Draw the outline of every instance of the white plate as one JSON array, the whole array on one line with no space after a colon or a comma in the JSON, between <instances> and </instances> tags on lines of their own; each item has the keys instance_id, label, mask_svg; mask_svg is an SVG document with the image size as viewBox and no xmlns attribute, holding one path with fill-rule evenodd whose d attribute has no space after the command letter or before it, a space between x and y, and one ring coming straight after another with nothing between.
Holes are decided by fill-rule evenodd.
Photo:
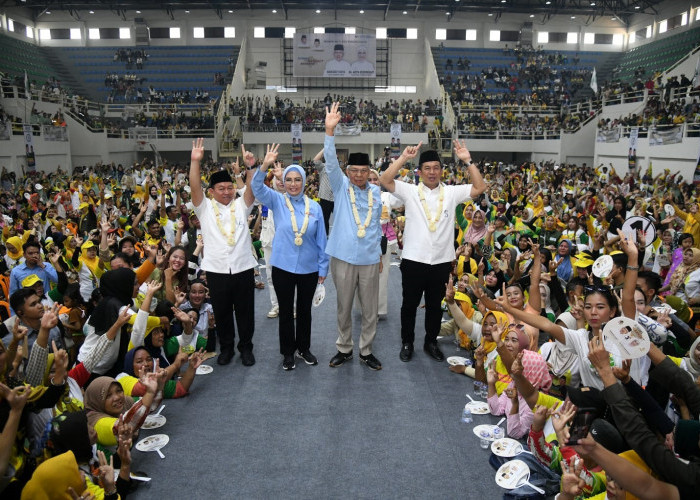
<instances>
[{"instance_id":1,"label":"white plate","mask_svg":"<svg viewBox=\"0 0 700 500\"><path fill-rule=\"evenodd\" d=\"M160 414L149 414L145 420L141 428L145 430L150 430L158 428L163 426L167 421L166 417Z\"/></svg>"},{"instance_id":2,"label":"white plate","mask_svg":"<svg viewBox=\"0 0 700 500\"><path fill-rule=\"evenodd\" d=\"M458 356L451 356L446 359L448 364L452 366L461 365L465 365L467 361L467 358L462 357Z\"/></svg>"},{"instance_id":3,"label":"white plate","mask_svg":"<svg viewBox=\"0 0 700 500\"><path fill-rule=\"evenodd\" d=\"M505 463L498 469L495 478L497 484L502 487L508 489L516 489L521 483L521 478L529 476L530 471L526 463L520 460L513 460Z\"/></svg>"},{"instance_id":4,"label":"white plate","mask_svg":"<svg viewBox=\"0 0 700 500\"><path fill-rule=\"evenodd\" d=\"M522 444L514 439L508 438L502 438L492 442L491 447L491 451L497 456L510 458L520 454L523 450Z\"/></svg>"},{"instance_id":5,"label":"white plate","mask_svg":"<svg viewBox=\"0 0 700 500\"><path fill-rule=\"evenodd\" d=\"M613 355L617 355L624 359L633 359L645 356L649 351L651 343L647 333L642 326L633 320L625 317L616 317L609 321L605 326L602 333L604 348Z\"/></svg>"},{"instance_id":6,"label":"white plate","mask_svg":"<svg viewBox=\"0 0 700 500\"><path fill-rule=\"evenodd\" d=\"M319 283L316 288L312 301L312 306L316 307L320 306L324 299L326 294L325 287L324 285Z\"/></svg>"},{"instance_id":7,"label":"white plate","mask_svg":"<svg viewBox=\"0 0 700 500\"><path fill-rule=\"evenodd\" d=\"M478 401L471 401L465 405L465 408L469 408L472 414L480 415L489 414L490 412L488 404L486 402Z\"/></svg>"},{"instance_id":8,"label":"white plate","mask_svg":"<svg viewBox=\"0 0 700 500\"><path fill-rule=\"evenodd\" d=\"M596 259L592 267L592 271L593 275L599 278L604 279L609 275L612 270L613 264L613 260L611 256L607 255L602 255Z\"/></svg>"},{"instance_id":9,"label":"white plate","mask_svg":"<svg viewBox=\"0 0 700 500\"><path fill-rule=\"evenodd\" d=\"M169 436L164 434L155 434L144 439L138 442L135 446L137 450L144 452L148 452L158 450L168 444L169 440Z\"/></svg>"},{"instance_id":10,"label":"white plate","mask_svg":"<svg viewBox=\"0 0 700 500\"><path fill-rule=\"evenodd\" d=\"M203 364L196 369L196 375L201 375L208 374L213 372L213 367L209 365Z\"/></svg>"},{"instance_id":11,"label":"white plate","mask_svg":"<svg viewBox=\"0 0 700 500\"><path fill-rule=\"evenodd\" d=\"M675 210L673 206L669 204L665 204L664 207L664 212L665 212L667 216L674 216L675 214Z\"/></svg>"},{"instance_id":12,"label":"white plate","mask_svg":"<svg viewBox=\"0 0 700 500\"><path fill-rule=\"evenodd\" d=\"M668 311L669 314L675 314L677 311L671 307L671 306L666 303L662 303L662 305L652 307L651 309L659 313L664 313L662 312Z\"/></svg>"},{"instance_id":13,"label":"white plate","mask_svg":"<svg viewBox=\"0 0 700 500\"><path fill-rule=\"evenodd\" d=\"M483 425L478 425L473 428L473 432L477 437L487 439L490 441L494 440L493 436L493 432L496 427L495 425L487 424L481 424ZM482 431L484 433L482 436Z\"/></svg>"}]
</instances>

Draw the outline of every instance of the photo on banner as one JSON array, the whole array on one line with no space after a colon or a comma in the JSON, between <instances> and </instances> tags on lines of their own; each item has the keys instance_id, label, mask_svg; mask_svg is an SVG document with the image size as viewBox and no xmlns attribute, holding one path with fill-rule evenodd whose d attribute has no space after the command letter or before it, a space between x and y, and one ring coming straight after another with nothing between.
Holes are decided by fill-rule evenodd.
<instances>
[{"instance_id":1,"label":"photo on banner","mask_svg":"<svg viewBox=\"0 0 700 500\"><path fill-rule=\"evenodd\" d=\"M376 78L376 36L369 34L330 34L295 33L293 41L293 77L365 78Z\"/></svg>"},{"instance_id":2,"label":"photo on banner","mask_svg":"<svg viewBox=\"0 0 700 500\"><path fill-rule=\"evenodd\" d=\"M391 149L390 153L392 158L396 158L400 156L401 144L401 138L402 128L401 124L393 123L395 124L391 124L390 132L391 136Z\"/></svg>"},{"instance_id":3,"label":"photo on banner","mask_svg":"<svg viewBox=\"0 0 700 500\"><path fill-rule=\"evenodd\" d=\"M636 152L638 139L639 129L638 127L632 127L630 130L630 137L628 155L628 167L630 171L636 171Z\"/></svg>"},{"instance_id":4,"label":"photo on banner","mask_svg":"<svg viewBox=\"0 0 700 500\"><path fill-rule=\"evenodd\" d=\"M302 160L302 124L291 124L292 146L292 162L296 164L301 164Z\"/></svg>"},{"instance_id":5,"label":"photo on banner","mask_svg":"<svg viewBox=\"0 0 700 500\"><path fill-rule=\"evenodd\" d=\"M33 129L31 124L23 124L23 132L25 143L26 158L27 172L36 172L36 164L34 148L33 141Z\"/></svg>"}]
</instances>

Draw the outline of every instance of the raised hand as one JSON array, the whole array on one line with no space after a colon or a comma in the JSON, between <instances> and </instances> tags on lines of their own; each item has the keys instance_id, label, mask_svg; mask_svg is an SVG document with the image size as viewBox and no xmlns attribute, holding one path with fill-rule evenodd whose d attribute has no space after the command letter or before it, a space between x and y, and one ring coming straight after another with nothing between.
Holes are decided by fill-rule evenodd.
<instances>
[{"instance_id":1,"label":"raised hand","mask_svg":"<svg viewBox=\"0 0 700 500\"><path fill-rule=\"evenodd\" d=\"M341 114L338 112L340 103L335 101L330 108L326 107L325 127L327 132L329 131L333 131L340 121L341 119Z\"/></svg>"},{"instance_id":2,"label":"raised hand","mask_svg":"<svg viewBox=\"0 0 700 500\"><path fill-rule=\"evenodd\" d=\"M184 324L190 324L192 323L192 319L188 314L181 310L174 307L171 308L171 309L177 319Z\"/></svg>"},{"instance_id":3,"label":"raised hand","mask_svg":"<svg viewBox=\"0 0 700 500\"><path fill-rule=\"evenodd\" d=\"M164 283L155 280L151 280L153 281L147 282L147 289L146 293L152 295L162 288L163 284Z\"/></svg>"},{"instance_id":4,"label":"raised hand","mask_svg":"<svg viewBox=\"0 0 700 500\"><path fill-rule=\"evenodd\" d=\"M600 375L603 370L610 370L610 356L603 344L602 339L598 336L594 336L589 343L589 351L588 358L593 366L594 366Z\"/></svg>"},{"instance_id":5,"label":"raised hand","mask_svg":"<svg viewBox=\"0 0 700 500\"><path fill-rule=\"evenodd\" d=\"M637 262L638 250L636 245L624 235L620 229L617 230L620 240L619 245L621 249L628 257L628 262L633 265Z\"/></svg>"},{"instance_id":6,"label":"raised hand","mask_svg":"<svg viewBox=\"0 0 700 500\"><path fill-rule=\"evenodd\" d=\"M45 311L41 319L41 327L49 330L55 327L58 323L58 311L61 305L57 303L49 309Z\"/></svg>"},{"instance_id":7,"label":"raised hand","mask_svg":"<svg viewBox=\"0 0 700 500\"><path fill-rule=\"evenodd\" d=\"M512 364L511 369L511 376L516 376L521 375L523 371L522 360L523 356L523 352L520 352L515 358Z\"/></svg>"},{"instance_id":8,"label":"raised hand","mask_svg":"<svg viewBox=\"0 0 700 500\"><path fill-rule=\"evenodd\" d=\"M120 416L117 428L118 434L118 442L117 453L121 461L122 467L131 465L131 457L130 450L132 442L133 431L130 425L124 422L123 416Z\"/></svg>"},{"instance_id":9,"label":"raised hand","mask_svg":"<svg viewBox=\"0 0 700 500\"><path fill-rule=\"evenodd\" d=\"M13 326L12 333L14 341L19 344L25 337L28 331L26 327L20 325L19 317L16 319Z\"/></svg>"},{"instance_id":10,"label":"raised hand","mask_svg":"<svg viewBox=\"0 0 700 500\"><path fill-rule=\"evenodd\" d=\"M486 353L484 348L481 344L475 349L474 353L475 359L483 364L483 363L486 358Z\"/></svg>"},{"instance_id":11,"label":"raised hand","mask_svg":"<svg viewBox=\"0 0 700 500\"><path fill-rule=\"evenodd\" d=\"M99 474L104 490L110 493L115 491L115 486L113 462L113 455L110 455L109 463L103 451L97 450L97 455L99 462Z\"/></svg>"},{"instance_id":12,"label":"raised hand","mask_svg":"<svg viewBox=\"0 0 700 500\"><path fill-rule=\"evenodd\" d=\"M467 149L464 141L453 140L454 150L456 156L462 161L466 163L471 162L471 155L468 149Z\"/></svg>"},{"instance_id":13,"label":"raised hand","mask_svg":"<svg viewBox=\"0 0 700 500\"><path fill-rule=\"evenodd\" d=\"M455 292L454 289L452 275L450 275L448 282L446 285L445 300L446 302L450 304L454 303Z\"/></svg>"},{"instance_id":14,"label":"raised hand","mask_svg":"<svg viewBox=\"0 0 700 500\"><path fill-rule=\"evenodd\" d=\"M55 340L52 340L52 351L54 355L54 366L57 372L62 369L64 373L67 368L69 360L67 352L63 349L58 349Z\"/></svg>"},{"instance_id":15,"label":"raised hand","mask_svg":"<svg viewBox=\"0 0 700 500\"><path fill-rule=\"evenodd\" d=\"M195 370L203 363L204 359L203 360L204 350L200 348L200 351L193 353L189 358L189 368Z\"/></svg>"},{"instance_id":16,"label":"raised hand","mask_svg":"<svg viewBox=\"0 0 700 500\"><path fill-rule=\"evenodd\" d=\"M192 141L192 145L191 158L191 162L201 162L204 156L204 145L203 147L204 139L202 138L198 138Z\"/></svg>"},{"instance_id":17,"label":"raised hand","mask_svg":"<svg viewBox=\"0 0 700 500\"><path fill-rule=\"evenodd\" d=\"M578 457L571 457L570 461L562 460L562 468L564 472L561 481L561 492L574 497L579 497L582 493L586 483L581 477L582 466Z\"/></svg>"},{"instance_id":18,"label":"raised hand","mask_svg":"<svg viewBox=\"0 0 700 500\"><path fill-rule=\"evenodd\" d=\"M401 156L404 160L409 160L415 158L418 154L422 145L422 140L418 145L414 146L407 146L402 153Z\"/></svg>"},{"instance_id":19,"label":"raised hand","mask_svg":"<svg viewBox=\"0 0 700 500\"><path fill-rule=\"evenodd\" d=\"M278 152L280 145L274 143L271 145L267 144L267 150L262 165L262 169L265 170L271 165L275 163L277 159L279 153Z\"/></svg>"},{"instance_id":20,"label":"raised hand","mask_svg":"<svg viewBox=\"0 0 700 500\"><path fill-rule=\"evenodd\" d=\"M554 411L552 415L552 423L560 443L566 443L569 439L570 436L568 426L569 422L573 419L576 414L577 410L576 406L569 401L566 401Z\"/></svg>"},{"instance_id":21,"label":"raised hand","mask_svg":"<svg viewBox=\"0 0 700 500\"><path fill-rule=\"evenodd\" d=\"M629 382L630 378L630 374L631 360L624 360L621 367L616 366L612 368L613 374L617 379L624 383Z\"/></svg>"},{"instance_id":22,"label":"raised hand","mask_svg":"<svg viewBox=\"0 0 700 500\"><path fill-rule=\"evenodd\" d=\"M178 291L176 294L175 299L175 306L178 307L183 303L184 303L187 297L187 296L186 292L182 291Z\"/></svg>"},{"instance_id":23,"label":"raised hand","mask_svg":"<svg viewBox=\"0 0 700 500\"><path fill-rule=\"evenodd\" d=\"M241 144L242 156L243 161L244 165L246 165L247 168L252 167L255 165L256 161L255 157L252 152L248 151L246 151L244 144Z\"/></svg>"},{"instance_id":24,"label":"raised hand","mask_svg":"<svg viewBox=\"0 0 700 500\"><path fill-rule=\"evenodd\" d=\"M516 400L518 397L518 392L516 388L514 387L509 387L505 389L505 392L508 398L512 400Z\"/></svg>"},{"instance_id":25,"label":"raised hand","mask_svg":"<svg viewBox=\"0 0 700 500\"><path fill-rule=\"evenodd\" d=\"M21 411L24 407L27 401L30 392L27 386L20 385L12 389L0 382L0 396L5 399L12 410Z\"/></svg>"},{"instance_id":26,"label":"raised hand","mask_svg":"<svg viewBox=\"0 0 700 500\"><path fill-rule=\"evenodd\" d=\"M545 406L541 405L537 405L533 412L533 419L532 426L533 430L538 431L543 430L547 418L549 414L549 409Z\"/></svg>"},{"instance_id":27,"label":"raised hand","mask_svg":"<svg viewBox=\"0 0 700 500\"><path fill-rule=\"evenodd\" d=\"M122 311L120 313L116 321L116 323L120 326L122 326L128 322L132 315L130 310L129 307L124 307Z\"/></svg>"},{"instance_id":28,"label":"raised hand","mask_svg":"<svg viewBox=\"0 0 700 500\"><path fill-rule=\"evenodd\" d=\"M498 376L496 372L493 367L493 364L489 364L486 374L487 382L489 384L495 384L498 378Z\"/></svg>"}]
</instances>

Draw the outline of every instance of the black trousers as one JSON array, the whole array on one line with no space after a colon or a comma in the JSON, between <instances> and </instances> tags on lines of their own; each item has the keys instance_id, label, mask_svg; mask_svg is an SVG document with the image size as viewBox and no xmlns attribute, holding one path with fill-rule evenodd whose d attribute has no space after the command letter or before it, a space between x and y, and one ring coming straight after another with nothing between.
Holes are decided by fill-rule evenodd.
<instances>
[{"instance_id":1,"label":"black trousers","mask_svg":"<svg viewBox=\"0 0 700 500\"><path fill-rule=\"evenodd\" d=\"M279 306L279 314L278 318L279 328L280 354L285 355L293 355L296 350L303 352L309 350L310 346L312 301L318 282L318 273L300 274L292 273L273 266L272 275ZM297 299L296 306L296 326L294 316L294 304L295 290Z\"/></svg>"},{"instance_id":2,"label":"black trousers","mask_svg":"<svg viewBox=\"0 0 700 500\"><path fill-rule=\"evenodd\" d=\"M233 317L234 311L239 333L238 352L249 351L253 348L252 339L254 331L254 269L253 268L234 274L224 274L207 271L206 276L216 323L216 333L222 350L235 349L235 329ZM216 346L216 337L210 335L207 344L207 351L214 351Z\"/></svg>"},{"instance_id":3,"label":"black trousers","mask_svg":"<svg viewBox=\"0 0 700 500\"><path fill-rule=\"evenodd\" d=\"M320 198L320 204L322 211L324 219L324 223L327 236L329 233L329 225L330 217L334 209L334 202Z\"/></svg>"},{"instance_id":4,"label":"black trousers","mask_svg":"<svg viewBox=\"0 0 700 500\"><path fill-rule=\"evenodd\" d=\"M448 280L452 264L449 262L432 265L420 263L403 258L400 266L402 277L402 290L403 296L401 310L401 333L402 343L413 344L415 337L415 327L416 313L422 296L425 295L425 344L436 342L437 337L440 330L442 315L441 302L445 294L445 285Z\"/></svg>"}]
</instances>

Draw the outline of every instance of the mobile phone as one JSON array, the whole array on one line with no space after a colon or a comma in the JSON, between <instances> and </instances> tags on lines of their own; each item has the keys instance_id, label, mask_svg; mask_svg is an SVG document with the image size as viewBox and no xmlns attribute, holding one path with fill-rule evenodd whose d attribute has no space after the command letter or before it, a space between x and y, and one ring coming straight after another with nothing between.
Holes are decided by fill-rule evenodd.
<instances>
[{"instance_id":1,"label":"mobile phone","mask_svg":"<svg viewBox=\"0 0 700 500\"><path fill-rule=\"evenodd\" d=\"M566 444L570 446L577 445L579 440L585 438L588 434L592 424L597 415L597 412L595 408L579 408L575 416L569 429L570 436Z\"/></svg>"}]
</instances>

